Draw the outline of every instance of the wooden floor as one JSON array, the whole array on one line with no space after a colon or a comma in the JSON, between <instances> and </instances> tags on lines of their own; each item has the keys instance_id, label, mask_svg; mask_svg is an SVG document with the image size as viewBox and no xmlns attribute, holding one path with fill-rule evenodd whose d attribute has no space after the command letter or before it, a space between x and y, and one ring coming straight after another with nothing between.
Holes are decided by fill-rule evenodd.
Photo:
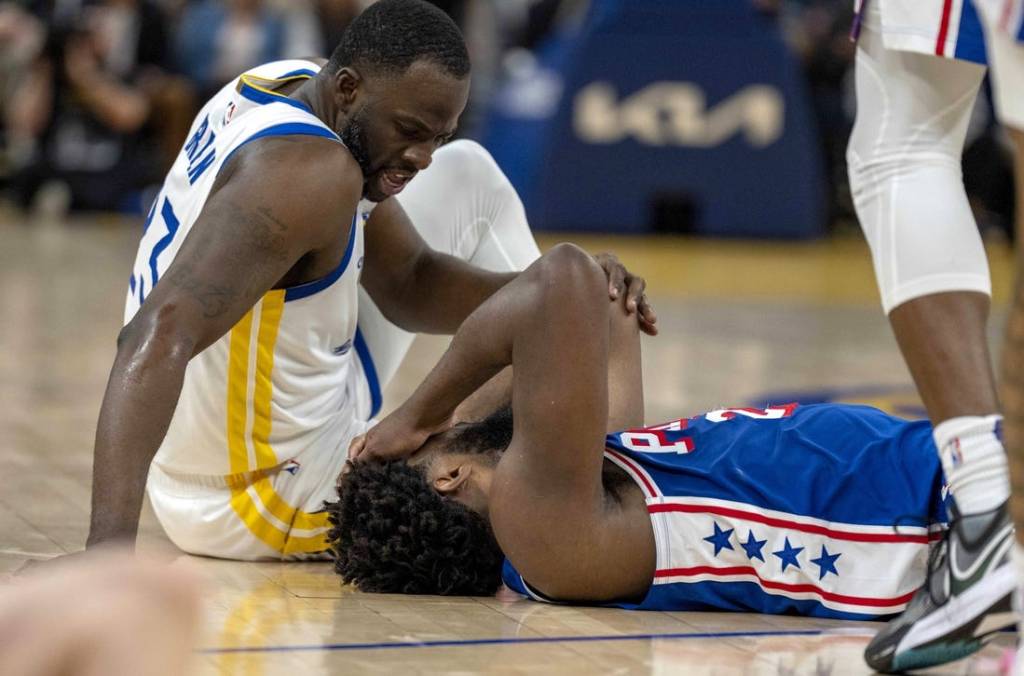
<instances>
[{"instance_id":1,"label":"wooden floor","mask_svg":"<svg viewBox=\"0 0 1024 676\"><path fill-rule=\"evenodd\" d=\"M477 599L366 595L341 586L326 564L253 564L183 556L165 539L147 506L142 522L140 548L167 558L184 559L206 575L204 623L195 662L196 674L452 673L867 674L860 655L876 625L786 617L707 613L653 613L543 606L507 593L492 599ZM878 305L867 248L859 241L776 244L659 239L576 239L591 250L611 249L648 279L662 334L645 342L645 374L649 423L718 407L788 399L862 401L913 416L921 409ZM24 561L81 549L87 531L92 442L103 387L112 360L128 274L138 235L137 224L106 220L27 224L0 214L0 458L0 574L14 570ZM390 406L408 393L443 348L442 339L419 341L386 397ZM990 249L996 288L992 341L997 341L1008 286L1009 258L1005 248ZM975 658L955 664L938 673L993 673L1009 634Z\"/></svg>"}]
</instances>

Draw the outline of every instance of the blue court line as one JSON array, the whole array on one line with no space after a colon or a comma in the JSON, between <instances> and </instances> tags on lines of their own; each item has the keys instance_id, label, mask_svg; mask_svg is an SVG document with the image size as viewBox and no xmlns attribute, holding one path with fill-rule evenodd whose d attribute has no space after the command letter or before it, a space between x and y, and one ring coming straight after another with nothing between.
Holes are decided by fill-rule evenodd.
<instances>
[{"instance_id":1,"label":"blue court line","mask_svg":"<svg viewBox=\"0 0 1024 676\"><path fill-rule=\"evenodd\" d=\"M530 637L524 638L492 638L478 639L364 643L352 643L309 645L234 647L198 649L197 653L211 655L222 654L316 651L341 651L477 646L482 645L564 643L628 641L643 641L659 639L694 639L745 638L791 636L815 636L825 634L827 630L796 630L788 631L675 633L587 636Z\"/></svg>"}]
</instances>

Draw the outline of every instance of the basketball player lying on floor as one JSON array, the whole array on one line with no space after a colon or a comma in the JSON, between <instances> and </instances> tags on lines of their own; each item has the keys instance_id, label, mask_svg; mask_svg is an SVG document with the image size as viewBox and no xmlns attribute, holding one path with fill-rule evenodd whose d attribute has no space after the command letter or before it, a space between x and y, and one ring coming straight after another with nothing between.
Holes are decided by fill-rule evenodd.
<instances>
[{"instance_id":1,"label":"basketball player lying on floor","mask_svg":"<svg viewBox=\"0 0 1024 676\"><path fill-rule=\"evenodd\" d=\"M427 594L490 595L504 583L531 598L656 610L732 610L868 620L901 611L923 581L929 549L946 517L940 469L927 421L907 422L869 407L833 404L724 409L644 429L639 332L618 304L609 304L602 270L580 249L561 244L479 307L463 324L446 354L408 401L353 445L354 464L339 477L339 500L329 506L337 573L364 591ZM511 407L479 422L448 427L453 410L481 385L509 364L513 367Z\"/></svg>"}]
</instances>

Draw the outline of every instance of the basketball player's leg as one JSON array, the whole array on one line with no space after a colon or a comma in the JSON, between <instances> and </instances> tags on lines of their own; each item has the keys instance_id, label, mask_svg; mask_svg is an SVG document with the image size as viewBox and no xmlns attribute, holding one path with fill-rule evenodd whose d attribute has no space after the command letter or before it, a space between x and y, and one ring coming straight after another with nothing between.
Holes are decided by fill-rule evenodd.
<instances>
[{"instance_id":1,"label":"basketball player's leg","mask_svg":"<svg viewBox=\"0 0 1024 676\"><path fill-rule=\"evenodd\" d=\"M1015 281L1003 347L1000 372L1001 400L1004 408L1005 422L1004 434L1010 461L1014 497L1011 503L1018 541L1024 544L1024 127L1017 129L1007 127L1014 147L1016 198L1017 202L1015 227L1016 237L1015 266Z\"/></svg>"},{"instance_id":2,"label":"basketball player's leg","mask_svg":"<svg viewBox=\"0 0 1024 676\"><path fill-rule=\"evenodd\" d=\"M98 552L57 563L22 578L18 585L0 589L0 673L28 676L135 674L142 676L175 675L186 673L198 620L199 598L197 582L184 571L115 553Z\"/></svg>"},{"instance_id":3,"label":"basketball player's leg","mask_svg":"<svg viewBox=\"0 0 1024 676\"><path fill-rule=\"evenodd\" d=\"M487 151L474 142L462 140L448 144L435 153L431 166L412 181L398 198L421 237L434 249L457 257L482 268L499 272L520 271L528 266L541 255L528 225L522 202L515 190ZM364 290L360 289L359 326L375 368L380 387L384 387L394 374L411 345L414 335L400 329L386 320Z\"/></svg>"},{"instance_id":4,"label":"basketball player's leg","mask_svg":"<svg viewBox=\"0 0 1024 676\"><path fill-rule=\"evenodd\" d=\"M884 49L877 3L869 3L856 59L858 111L848 155L851 184L859 217L871 248L882 301L905 359L932 420L943 467L961 515L952 529L959 550L984 551L991 540L1004 541L1008 535L1004 504L1009 495L1006 459L998 434L998 404L985 331L989 309L990 283L985 253L967 201L961 177L960 160L969 117L985 69L973 64ZM998 589L955 579L956 597L921 591L904 614L881 631L865 653L873 667L885 670L948 661L980 647L973 634L986 610L1004 605L1008 596L1005 556L985 566ZM941 624L936 635L924 635L921 629L971 594L983 594L974 613L958 608L956 624ZM937 581L950 573L941 559L932 574Z\"/></svg>"},{"instance_id":5,"label":"basketball player's leg","mask_svg":"<svg viewBox=\"0 0 1024 676\"><path fill-rule=\"evenodd\" d=\"M990 280L984 249L963 188L960 160L966 129L984 69L977 65L883 48L877 11L868 13L856 59L858 113L849 148L850 178L859 218L871 248L882 301L902 352L936 430L936 440L941 452L951 443L945 437L962 439L975 430L986 439L987 448L975 454L964 448L962 461L945 453L944 468L960 510L967 514L988 511L1009 497L1004 454L993 433L994 421L984 419L999 412L986 332L990 301Z\"/></svg>"},{"instance_id":6,"label":"basketball player's leg","mask_svg":"<svg viewBox=\"0 0 1024 676\"><path fill-rule=\"evenodd\" d=\"M985 34L991 68L991 79L997 116L1010 137L1014 157L1016 208L1015 212L1016 252L1015 262L1016 278L1001 360L1000 393L1005 415L1005 439L1010 458L1015 497L1011 502L1019 542L1024 542L1024 245L1024 131L1024 43L1017 42L999 25L1005 5L979 2L978 6Z\"/></svg>"},{"instance_id":7,"label":"basketball player's leg","mask_svg":"<svg viewBox=\"0 0 1024 676\"><path fill-rule=\"evenodd\" d=\"M1024 582L1024 462L1024 238L1024 152L1024 123L1020 128L1006 127L1013 145L1014 159L1016 208L1015 213L1015 279L1000 362L1000 395L1005 417L1004 435L1010 468L1013 496L1010 503L1012 517L1016 527L1017 545L1015 556L1019 584ZM1024 675L1024 638L1019 638L1015 659L1005 673ZM1019 626L1024 613L1024 588L1020 588L1014 600Z\"/></svg>"},{"instance_id":8,"label":"basketball player's leg","mask_svg":"<svg viewBox=\"0 0 1024 676\"><path fill-rule=\"evenodd\" d=\"M978 1L991 67L991 78L997 115L1011 139L1014 157L1016 206L1015 215L1016 248L1015 257L1015 282L1002 352L1000 375L1000 395L1005 417L1004 433L1014 491L1011 501L1011 512L1017 528L1018 545L1015 554L1019 584L1022 580L1024 556L1020 546L1024 541L1024 246L1024 153L1024 91L1020 88L1024 80L1024 45L1016 41L999 25L1004 16L1001 12L1012 7L1008 4L998 6ZM1018 588L1015 604L1019 623L1024 607L1023 590ZM1018 645L1018 662L1010 673L1024 674L1024 654Z\"/></svg>"}]
</instances>

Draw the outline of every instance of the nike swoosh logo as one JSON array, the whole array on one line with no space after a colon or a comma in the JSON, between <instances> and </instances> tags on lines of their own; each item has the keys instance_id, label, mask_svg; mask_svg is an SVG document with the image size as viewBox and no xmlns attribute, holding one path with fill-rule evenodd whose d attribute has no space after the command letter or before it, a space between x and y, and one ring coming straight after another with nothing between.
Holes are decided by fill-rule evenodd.
<instances>
[{"instance_id":1,"label":"nike swoosh logo","mask_svg":"<svg viewBox=\"0 0 1024 676\"><path fill-rule=\"evenodd\" d=\"M995 537L991 538L983 549L974 555L963 547L957 538L951 538L949 554L950 569L953 580L953 594L958 594L963 589L973 584L979 578L990 569L1004 549L1008 538L1012 538L1013 532L1013 525L1007 524Z\"/></svg>"}]
</instances>

